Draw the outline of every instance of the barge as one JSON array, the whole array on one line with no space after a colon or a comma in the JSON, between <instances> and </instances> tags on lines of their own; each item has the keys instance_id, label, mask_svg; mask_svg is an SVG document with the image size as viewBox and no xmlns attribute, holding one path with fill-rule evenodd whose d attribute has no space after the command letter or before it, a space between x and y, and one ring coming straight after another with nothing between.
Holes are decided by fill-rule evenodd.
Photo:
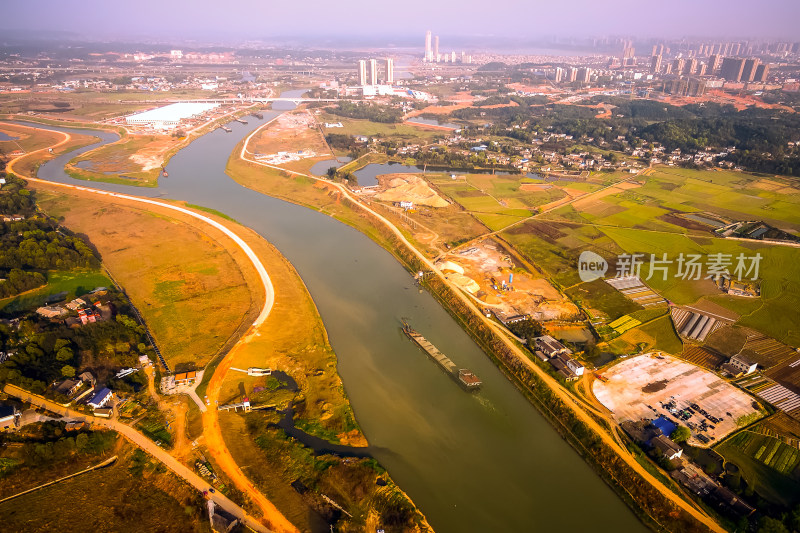
<instances>
[{"instance_id":1,"label":"barge","mask_svg":"<svg viewBox=\"0 0 800 533\"><path fill-rule=\"evenodd\" d=\"M448 374L467 391L476 391L482 386L482 381L473 373L466 369L459 369L454 363L423 336L403 321L403 332L422 349Z\"/></svg>"}]
</instances>

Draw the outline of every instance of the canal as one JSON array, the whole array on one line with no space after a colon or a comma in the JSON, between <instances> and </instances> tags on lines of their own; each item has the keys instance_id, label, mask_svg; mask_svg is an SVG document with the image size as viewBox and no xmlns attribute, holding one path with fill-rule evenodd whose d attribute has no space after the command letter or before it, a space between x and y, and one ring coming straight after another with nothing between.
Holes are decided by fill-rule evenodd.
<instances>
[{"instance_id":1,"label":"canal","mask_svg":"<svg viewBox=\"0 0 800 533\"><path fill-rule=\"evenodd\" d=\"M358 420L371 445L369 450L421 509L437 532L584 531L590 530L645 531L645 527L502 374L429 293L419 291L412 278L391 255L361 233L325 215L243 188L225 174L226 162L236 143L276 114L265 111L263 120L248 118L249 124L230 123L231 134L218 129L200 138L174 156L168 166L169 176L153 189L74 180L64 174L63 165L86 149L55 158L39 168L39 178L145 196L178 199L219 210L260 233L291 261L306 284L320 312L339 360L339 371ZM469 368L484 381L483 389L475 395L464 392L400 331L402 316L459 366ZM41 126L48 129L98 135L98 133ZM105 142L115 139L114 134L101 134Z\"/></svg>"}]
</instances>

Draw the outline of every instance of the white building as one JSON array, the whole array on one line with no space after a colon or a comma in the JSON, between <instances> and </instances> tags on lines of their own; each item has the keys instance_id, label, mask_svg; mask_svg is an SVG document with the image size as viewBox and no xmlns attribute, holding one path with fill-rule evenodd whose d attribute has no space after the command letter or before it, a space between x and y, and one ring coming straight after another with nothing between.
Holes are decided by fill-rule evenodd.
<instances>
[{"instance_id":1,"label":"white building","mask_svg":"<svg viewBox=\"0 0 800 533\"><path fill-rule=\"evenodd\" d=\"M359 86L363 86L367 85L367 75L366 60L359 60Z\"/></svg>"},{"instance_id":2,"label":"white building","mask_svg":"<svg viewBox=\"0 0 800 533\"><path fill-rule=\"evenodd\" d=\"M728 361L728 365L738 371L745 375L755 372L757 368L757 363L753 362L744 356L740 354L736 354Z\"/></svg>"},{"instance_id":3,"label":"white building","mask_svg":"<svg viewBox=\"0 0 800 533\"><path fill-rule=\"evenodd\" d=\"M126 117L126 123L130 125L149 125L156 128L170 128L179 125L182 120L192 118L207 112L212 109L216 108L220 104L212 103L186 102L179 102Z\"/></svg>"},{"instance_id":4,"label":"white building","mask_svg":"<svg viewBox=\"0 0 800 533\"><path fill-rule=\"evenodd\" d=\"M370 59L370 85L377 85L378 81L378 72L377 63L376 59Z\"/></svg>"},{"instance_id":5,"label":"white building","mask_svg":"<svg viewBox=\"0 0 800 533\"><path fill-rule=\"evenodd\" d=\"M393 58L386 58L386 76L385 83L390 85L394 83Z\"/></svg>"},{"instance_id":6,"label":"white building","mask_svg":"<svg viewBox=\"0 0 800 533\"><path fill-rule=\"evenodd\" d=\"M107 403L113 399L113 394L111 390L107 388L102 388L90 401L89 399L88 405L96 409L104 407Z\"/></svg>"}]
</instances>

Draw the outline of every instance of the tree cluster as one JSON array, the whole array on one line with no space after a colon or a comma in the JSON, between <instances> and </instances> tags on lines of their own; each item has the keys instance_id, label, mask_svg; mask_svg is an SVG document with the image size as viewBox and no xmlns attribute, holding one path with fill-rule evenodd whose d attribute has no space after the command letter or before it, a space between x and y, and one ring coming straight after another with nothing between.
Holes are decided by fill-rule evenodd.
<instances>
[{"instance_id":1,"label":"tree cluster","mask_svg":"<svg viewBox=\"0 0 800 533\"><path fill-rule=\"evenodd\" d=\"M34 199L32 194L26 187L27 183L23 180L12 175L7 175L3 172L0 172L0 178L5 178L6 182L0 189L0 215L19 215L28 216L34 212L36 208Z\"/></svg>"},{"instance_id":2,"label":"tree cluster","mask_svg":"<svg viewBox=\"0 0 800 533\"><path fill-rule=\"evenodd\" d=\"M144 328L124 312L130 312L129 304L120 293L112 293L112 300L107 304L121 312L112 320L87 324L77 328L71 328L62 323L53 323L33 315L20 321L19 327L15 329L5 325L0 325L0 348L15 353L0 365L0 383L8 382L40 394L46 393L49 385L66 377L73 377L82 368L101 366L114 369L135 366L139 355L147 353ZM142 384L137 376L126 380L121 388L139 390Z\"/></svg>"},{"instance_id":3,"label":"tree cluster","mask_svg":"<svg viewBox=\"0 0 800 533\"><path fill-rule=\"evenodd\" d=\"M403 114L401 109L375 104L361 104L344 101L341 101L338 106L331 109L332 114L349 118L364 119L379 123L396 123L401 122Z\"/></svg>"}]
</instances>

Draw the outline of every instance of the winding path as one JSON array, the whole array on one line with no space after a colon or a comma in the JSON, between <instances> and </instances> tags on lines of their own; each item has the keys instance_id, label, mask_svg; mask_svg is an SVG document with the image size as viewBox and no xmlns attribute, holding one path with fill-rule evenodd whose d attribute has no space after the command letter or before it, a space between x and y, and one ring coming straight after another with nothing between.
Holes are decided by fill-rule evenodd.
<instances>
[{"instance_id":1,"label":"winding path","mask_svg":"<svg viewBox=\"0 0 800 533\"><path fill-rule=\"evenodd\" d=\"M239 155L242 160L261 166L278 170L336 187L342 195L363 210L373 216L388 229L430 270L473 312L497 335L523 364L540 378L560 400L574 412L580 420L601 438L627 465L665 497L712 531L721 533L725 531L714 519L676 494L643 467L628 450L627 450L587 412L581 402L564 389L556 380L532 361L508 336L507 332L494 321L486 317L474 302L440 272L431 260L410 243L398 228L382 215L363 203L347 189L344 185L311 175L286 169L258 161L247 155L252 153L247 148L251 139L272 121L270 121L253 131L244 141ZM555 207L562 207L575 200L595 194L600 191L594 191ZM608 188L637 177L632 176L608 186ZM535 217L550 211L548 210L531 217Z\"/></svg>"},{"instance_id":2,"label":"winding path","mask_svg":"<svg viewBox=\"0 0 800 533\"><path fill-rule=\"evenodd\" d=\"M212 378L207 391L210 404L215 405L215 401L219 394L219 387L239 348L250 340L268 317L274 304L274 288L267 272L260 259L246 242L226 226L208 217L182 207L155 200L67 184L63 184L25 176L26 180L47 185L66 188L119 199L152 205L186 214L219 230L237 244L246 255L258 274L265 293L265 301L259 314L247 332L223 359ZM263 513L263 518L272 529L267 529L259 523L259 531L293 532L297 530L259 490L254 486L237 465L224 443L217 417L217 409L209 409L203 415L203 433L209 451L221 468L235 485L249 496ZM156 446L148 439L129 426L113 421L107 421L113 424L113 428L127 437L163 462L175 472L200 490L205 490L209 485L170 455ZM43 148L12 160L7 166L7 172L13 172L13 166L20 159L49 148ZM66 137L51 148L60 146L69 141L70 137L69 133L59 132ZM226 509L236 504L225 498L222 507ZM247 514L237 506L238 516ZM203 481L198 485L197 480Z\"/></svg>"}]
</instances>

